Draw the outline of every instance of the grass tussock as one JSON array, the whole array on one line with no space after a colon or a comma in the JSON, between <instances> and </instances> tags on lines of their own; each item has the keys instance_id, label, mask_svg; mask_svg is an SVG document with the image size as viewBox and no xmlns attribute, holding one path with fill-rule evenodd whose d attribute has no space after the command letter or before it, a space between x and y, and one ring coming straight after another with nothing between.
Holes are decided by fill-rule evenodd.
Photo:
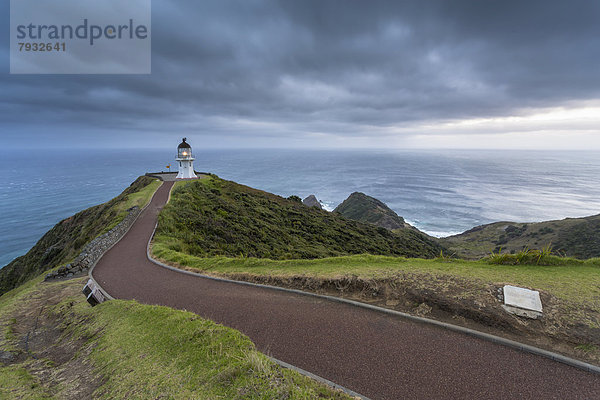
<instances>
[{"instance_id":1,"label":"grass tussock","mask_svg":"<svg viewBox=\"0 0 600 400\"><path fill-rule=\"evenodd\" d=\"M569 257L564 257L553 253L553 248L549 245L541 249L524 249L515 253L502 253L501 248L497 252L493 252L485 259L489 264L506 265L542 265L546 266L567 265L572 265L583 264L584 261Z\"/></svg>"},{"instance_id":2,"label":"grass tussock","mask_svg":"<svg viewBox=\"0 0 600 400\"><path fill-rule=\"evenodd\" d=\"M11 366L0 367L0 399L7 399L38 400L49 400L54 398L43 388L37 380L26 368Z\"/></svg>"}]
</instances>

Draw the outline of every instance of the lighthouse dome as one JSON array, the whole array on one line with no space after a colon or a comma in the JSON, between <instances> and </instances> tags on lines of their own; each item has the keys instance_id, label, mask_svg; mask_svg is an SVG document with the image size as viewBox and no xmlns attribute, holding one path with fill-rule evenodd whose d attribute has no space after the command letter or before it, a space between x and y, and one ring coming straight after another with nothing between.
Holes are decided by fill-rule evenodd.
<instances>
[{"instance_id":1,"label":"lighthouse dome","mask_svg":"<svg viewBox=\"0 0 600 400\"><path fill-rule=\"evenodd\" d=\"M192 150L190 145L186 142L187 138L183 138L181 143L179 144L178 149L178 159L190 159L193 157L192 154Z\"/></svg>"},{"instance_id":2,"label":"lighthouse dome","mask_svg":"<svg viewBox=\"0 0 600 400\"><path fill-rule=\"evenodd\" d=\"M183 138L181 143L179 144L178 149L185 148L191 148L191 146L186 142L187 138Z\"/></svg>"}]
</instances>

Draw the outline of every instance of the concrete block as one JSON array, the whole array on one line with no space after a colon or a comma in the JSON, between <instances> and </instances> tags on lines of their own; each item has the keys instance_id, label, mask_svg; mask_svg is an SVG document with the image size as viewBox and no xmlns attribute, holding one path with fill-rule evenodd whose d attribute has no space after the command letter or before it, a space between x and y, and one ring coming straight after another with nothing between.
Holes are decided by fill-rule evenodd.
<instances>
[{"instance_id":1,"label":"concrete block","mask_svg":"<svg viewBox=\"0 0 600 400\"><path fill-rule=\"evenodd\" d=\"M88 302L92 307L105 301L105 299L103 295L100 290L96 287L95 287L88 296L87 299Z\"/></svg>"},{"instance_id":2,"label":"concrete block","mask_svg":"<svg viewBox=\"0 0 600 400\"><path fill-rule=\"evenodd\" d=\"M509 285L504 285L504 303L505 305L538 312L542 313L542 304L540 299L539 292L527 289Z\"/></svg>"},{"instance_id":3,"label":"concrete block","mask_svg":"<svg viewBox=\"0 0 600 400\"><path fill-rule=\"evenodd\" d=\"M82 292L86 297L89 296L89 295L96 286L95 285L91 279L90 278L82 290Z\"/></svg>"},{"instance_id":4,"label":"concrete block","mask_svg":"<svg viewBox=\"0 0 600 400\"><path fill-rule=\"evenodd\" d=\"M534 319L542 318L542 304L540 299L539 292L527 289L509 285L504 285L503 292L504 303L503 308L506 312L519 316Z\"/></svg>"}]
</instances>

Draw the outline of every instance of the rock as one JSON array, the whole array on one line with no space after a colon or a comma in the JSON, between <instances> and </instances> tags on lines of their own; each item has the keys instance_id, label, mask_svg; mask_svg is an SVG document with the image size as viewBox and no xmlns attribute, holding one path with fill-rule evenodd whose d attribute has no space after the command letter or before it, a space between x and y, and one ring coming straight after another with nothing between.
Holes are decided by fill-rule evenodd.
<instances>
[{"instance_id":1,"label":"rock","mask_svg":"<svg viewBox=\"0 0 600 400\"><path fill-rule=\"evenodd\" d=\"M321 204L318 200L315 195L311 194L303 200L302 199L303 204L309 207L316 207L320 209L324 209L323 208Z\"/></svg>"},{"instance_id":2,"label":"rock","mask_svg":"<svg viewBox=\"0 0 600 400\"><path fill-rule=\"evenodd\" d=\"M16 355L14 353L7 351L0 350L0 362L6 363L6 364L10 363L14 360L16 359Z\"/></svg>"},{"instance_id":3,"label":"rock","mask_svg":"<svg viewBox=\"0 0 600 400\"><path fill-rule=\"evenodd\" d=\"M359 192L354 192L334 210L347 218L376 225L389 230L399 229L408 227L403 218L399 216L384 203L379 200Z\"/></svg>"}]
</instances>

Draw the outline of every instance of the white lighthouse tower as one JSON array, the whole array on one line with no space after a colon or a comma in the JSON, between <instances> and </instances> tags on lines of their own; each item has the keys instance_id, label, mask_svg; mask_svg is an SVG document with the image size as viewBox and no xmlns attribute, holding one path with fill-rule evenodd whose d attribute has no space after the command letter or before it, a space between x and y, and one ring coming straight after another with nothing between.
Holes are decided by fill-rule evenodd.
<instances>
[{"instance_id":1,"label":"white lighthouse tower","mask_svg":"<svg viewBox=\"0 0 600 400\"><path fill-rule=\"evenodd\" d=\"M186 142L187 138L183 138L181 142L178 147L178 152L176 160L179 162L179 170L176 179L193 179L197 178L194 171L193 163L194 159L192 155L192 149L190 145Z\"/></svg>"}]
</instances>

